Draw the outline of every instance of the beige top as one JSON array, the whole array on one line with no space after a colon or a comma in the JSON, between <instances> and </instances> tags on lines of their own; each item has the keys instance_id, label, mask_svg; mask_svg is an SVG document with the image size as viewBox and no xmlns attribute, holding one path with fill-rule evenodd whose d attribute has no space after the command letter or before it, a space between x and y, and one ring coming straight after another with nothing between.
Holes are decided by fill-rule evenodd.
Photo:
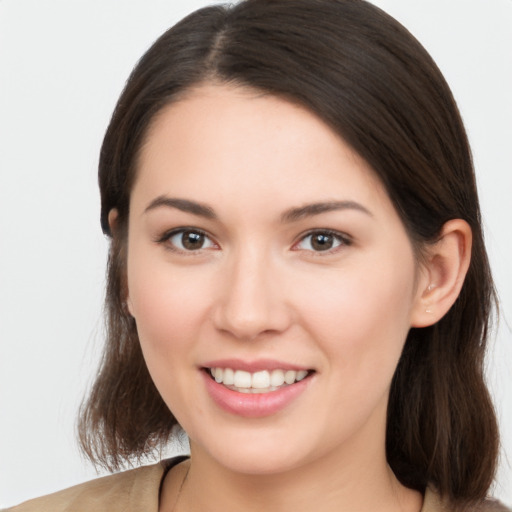
<instances>
[{"instance_id":1,"label":"beige top","mask_svg":"<svg viewBox=\"0 0 512 512\"><path fill-rule=\"evenodd\" d=\"M183 458L177 458L155 464L100 478L45 496L31 500L9 509L3 512L99 512L103 511L114 512L158 512L160 488L164 476L171 467L180 462ZM423 506L420 512L449 512L447 508L442 505L436 493L429 489L426 492ZM494 501L487 501L474 512L494 511L499 512L507 512L506 508Z\"/></svg>"}]
</instances>

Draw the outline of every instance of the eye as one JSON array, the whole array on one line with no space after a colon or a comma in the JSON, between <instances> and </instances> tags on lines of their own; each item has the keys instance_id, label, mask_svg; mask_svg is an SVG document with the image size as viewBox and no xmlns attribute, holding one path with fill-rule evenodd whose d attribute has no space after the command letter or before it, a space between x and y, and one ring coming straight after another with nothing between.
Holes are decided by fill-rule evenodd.
<instances>
[{"instance_id":1,"label":"eye","mask_svg":"<svg viewBox=\"0 0 512 512\"><path fill-rule=\"evenodd\" d=\"M158 240L158 242L167 244L171 246L171 249L184 252L192 252L207 249L216 248L217 246L205 233L200 230L194 229L181 229L179 230L174 230L171 232L166 234Z\"/></svg>"},{"instance_id":2,"label":"eye","mask_svg":"<svg viewBox=\"0 0 512 512\"><path fill-rule=\"evenodd\" d=\"M294 250L304 250L318 252L325 252L334 250L341 246L347 246L351 244L350 239L346 236L339 233L327 230L318 230L309 233L302 237L300 241L293 246Z\"/></svg>"}]
</instances>

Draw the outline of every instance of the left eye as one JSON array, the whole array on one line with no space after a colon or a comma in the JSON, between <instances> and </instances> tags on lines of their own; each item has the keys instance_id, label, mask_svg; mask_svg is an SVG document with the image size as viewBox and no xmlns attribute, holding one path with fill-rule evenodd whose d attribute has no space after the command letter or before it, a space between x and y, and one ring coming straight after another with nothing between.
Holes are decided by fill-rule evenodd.
<instances>
[{"instance_id":1,"label":"left eye","mask_svg":"<svg viewBox=\"0 0 512 512\"><path fill-rule=\"evenodd\" d=\"M299 250L305 250L317 252L323 252L331 250L343 245L348 245L351 243L346 238L339 234L328 231L317 231L308 234L301 239L294 247Z\"/></svg>"},{"instance_id":2,"label":"left eye","mask_svg":"<svg viewBox=\"0 0 512 512\"><path fill-rule=\"evenodd\" d=\"M196 230L188 229L190 230L182 230L172 233L167 239L169 243L177 249L183 251L195 251L215 247L214 242L203 232Z\"/></svg>"}]
</instances>

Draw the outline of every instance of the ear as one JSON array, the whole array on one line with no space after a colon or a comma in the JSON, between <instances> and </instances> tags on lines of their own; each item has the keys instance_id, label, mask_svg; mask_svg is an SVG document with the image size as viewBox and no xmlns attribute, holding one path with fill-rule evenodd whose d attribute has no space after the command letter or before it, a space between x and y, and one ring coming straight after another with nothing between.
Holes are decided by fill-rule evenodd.
<instances>
[{"instance_id":1,"label":"ear","mask_svg":"<svg viewBox=\"0 0 512 512\"><path fill-rule=\"evenodd\" d=\"M112 244L117 244L122 243L116 238L118 219L119 215L117 209L114 208L109 211L108 216L108 222L113 239ZM125 288L125 294L124 305L123 309L126 309L133 318L132 303L130 297L128 288L127 283L124 283L123 288ZM117 257L121 257L119 253ZM126 275L124 279L126 282Z\"/></svg>"},{"instance_id":2,"label":"ear","mask_svg":"<svg viewBox=\"0 0 512 512\"><path fill-rule=\"evenodd\" d=\"M412 311L411 322L411 327L426 327L434 324L446 314L459 296L471 260L472 232L468 223L460 219L455 219L447 222L443 227L439 239L427 248L426 262L422 266L421 276L418 283L417 297Z\"/></svg>"},{"instance_id":3,"label":"ear","mask_svg":"<svg viewBox=\"0 0 512 512\"><path fill-rule=\"evenodd\" d=\"M118 210L114 208L109 211L108 216L108 222L110 230L111 233L114 234L116 230L118 217Z\"/></svg>"}]
</instances>

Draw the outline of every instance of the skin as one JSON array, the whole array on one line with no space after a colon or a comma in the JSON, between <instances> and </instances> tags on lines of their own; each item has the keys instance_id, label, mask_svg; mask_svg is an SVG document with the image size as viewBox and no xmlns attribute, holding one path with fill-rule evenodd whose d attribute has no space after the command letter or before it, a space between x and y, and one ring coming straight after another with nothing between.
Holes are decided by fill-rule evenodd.
<instances>
[{"instance_id":1,"label":"skin","mask_svg":"<svg viewBox=\"0 0 512 512\"><path fill-rule=\"evenodd\" d=\"M179 486L185 475L184 465L177 466L164 481L160 510L295 510L390 510L419 511L422 501L421 495L400 485L387 465L385 454L385 420L390 383L410 327L428 325L441 317L458 294L469 259L470 233L461 220L449 224L421 267L415 259L410 241L387 193L368 165L314 114L287 101L246 88L206 83L166 108L154 120L140 155L138 173L131 195L128 238L128 306L136 321L144 357L158 390L190 437L192 455L187 479L174 509ZM201 368L208 361L225 358L274 359L314 370L303 393L284 409L264 418L244 418L222 410L207 393ZM180 247L182 236L172 231L186 226L207 234L203 248L191 250ZM310 204L344 202L342 208L285 218L287 213ZM183 199L206 205L216 218L182 210L182 203L165 204L161 197ZM317 251L311 244L310 232L336 232L332 249ZM110 221L115 227L116 211L112 211Z\"/></svg>"}]
</instances>

